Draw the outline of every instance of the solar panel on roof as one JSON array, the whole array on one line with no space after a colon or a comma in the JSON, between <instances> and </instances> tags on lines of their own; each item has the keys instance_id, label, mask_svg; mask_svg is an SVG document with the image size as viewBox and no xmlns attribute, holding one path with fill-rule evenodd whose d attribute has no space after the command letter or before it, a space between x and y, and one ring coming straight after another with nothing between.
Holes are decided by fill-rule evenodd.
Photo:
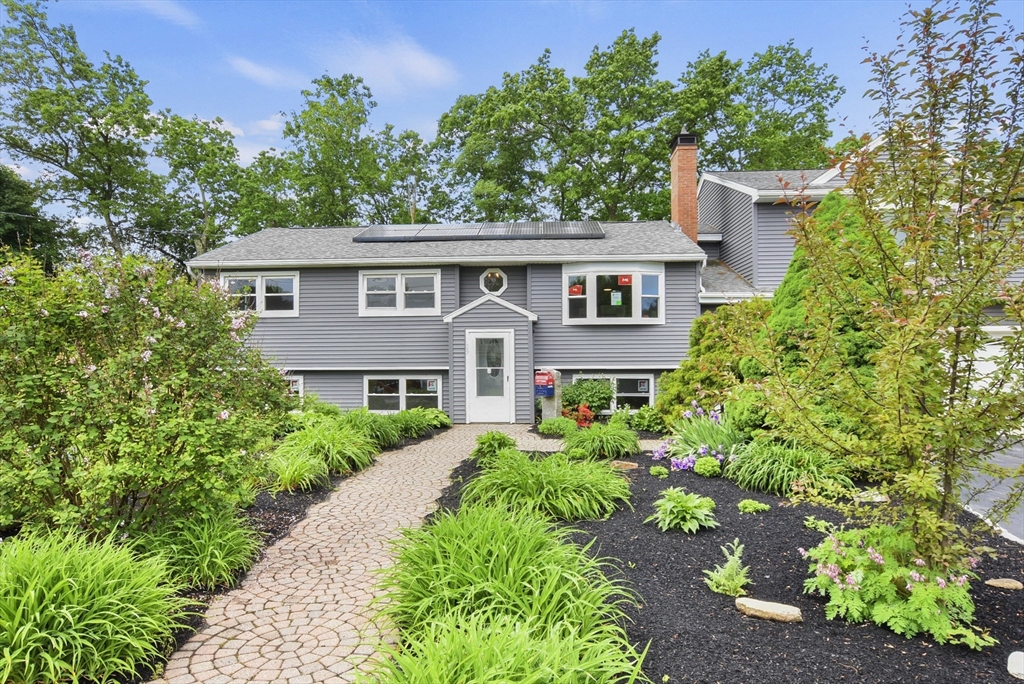
<instances>
[{"instance_id":1,"label":"solar panel on roof","mask_svg":"<svg viewBox=\"0 0 1024 684\"><path fill-rule=\"evenodd\" d=\"M378 225L368 227L353 238L353 242L416 242L439 241L480 240L575 239L598 239L606 236L598 221L552 221L548 222L520 222L457 224Z\"/></svg>"}]
</instances>

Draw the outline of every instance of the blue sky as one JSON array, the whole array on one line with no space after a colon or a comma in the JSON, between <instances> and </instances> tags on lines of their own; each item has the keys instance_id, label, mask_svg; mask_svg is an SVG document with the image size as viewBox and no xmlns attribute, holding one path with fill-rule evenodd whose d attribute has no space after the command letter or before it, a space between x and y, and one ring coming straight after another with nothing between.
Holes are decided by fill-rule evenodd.
<instances>
[{"instance_id":1,"label":"blue sky","mask_svg":"<svg viewBox=\"0 0 1024 684\"><path fill-rule=\"evenodd\" d=\"M228 122L244 159L280 142L281 113L299 108L302 90L316 75L354 73L366 79L379 105L374 115L374 126L392 123L401 128L411 128L432 140L436 120L460 94L478 92L500 81L503 72L523 70L549 47L555 64L578 74L595 44L605 48L625 28L635 28L640 35L661 34L660 75L673 81L703 48L744 59L768 45L794 39L798 48L812 48L816 62L825 62L848 91L835 112L857 131L866 130L873 106L862 98L870 76L863 61L865 43L884 51L893 47L906 1L804 1L600 2L591 0L518 2L406 2L242 0L67 0L48 7L51 22L72 23L86 52L97 61L105 50L125 57L148 83L148 91L158 109L168 108L184 116L221 117ZM998 10L1019 28L1024 22L1024 0L1002 0Z\"/></svg>"}]
</instances>

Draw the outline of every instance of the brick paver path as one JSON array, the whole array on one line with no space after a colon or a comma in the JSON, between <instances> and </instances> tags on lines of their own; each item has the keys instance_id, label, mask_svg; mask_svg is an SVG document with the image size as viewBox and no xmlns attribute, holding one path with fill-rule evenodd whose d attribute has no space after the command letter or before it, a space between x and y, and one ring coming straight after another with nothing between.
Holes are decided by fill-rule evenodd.
<instances>
[{"instance_id":1,"label":"brick paver path","mask_svg":"<svg viewBox=\"0 0 1024 684\"><path fill-rule=\"evenodd\" d=\"M356 671L364 668L381 633L370 619L374 611L369 606L377 576L374 571L390 563L388 541L397 537L401 528L420 525L449 481L451 470L472 451L477 435L494 428L513 436L522 450L551 450L552 442L528 433L525 425L459 425L428 441L383 454L371 468L343 481L328 500L313 507L289 535L270 548L238 588L213 600L206 614L207 625L171 656L160 684L259 682L355 682Z\"/></svg>"}]
</instances>

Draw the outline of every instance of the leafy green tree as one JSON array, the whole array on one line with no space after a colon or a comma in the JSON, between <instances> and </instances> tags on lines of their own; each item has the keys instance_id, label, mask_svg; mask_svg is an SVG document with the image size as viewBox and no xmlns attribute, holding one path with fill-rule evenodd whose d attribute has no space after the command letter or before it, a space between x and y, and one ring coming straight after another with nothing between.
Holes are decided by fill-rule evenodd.
<instances>
[{"instance_id":1,"label":"leafy green tree","mask_svg":"<svg viewBox=\"0 0 1024 684\"><path fill-rule=\"evenodd\" d=\"M30 252L50 270L60 258L61 251L66 241L55 221L42 215L38 207L38 194L31 185L6 166L0 164L0 247L6 247L16 252Z\"/></svg>"},{"instance_id":2,"label":"leafy green tree","mask_svg":"<svg viewBox=\"0 0 1024 684\"><path fill-rule=\"evenodd\" d=\"M1 0L10 22L0 31L0 147L14 159L42 167L47 172L39 184L44 202L62 202L79 215L90 217L100 222L93 235L119 254L148 237L136 231L140 215L146 213L162 183L149 168L145 141L155 132L156 120L150 113L151 100L144 91L145 84L122 58L108 56L100 66L92 63L79 46L74 30L67 25L49 26L41 1L20 3L15 0Z\"/></svg>"},{"instance_id":3,"label":"leafy green tree","mask_svg":"<svg viewBox=\"0 0 1024 684\"><path fill-rule=\"evenodd\" d=\"M297 204L296 177L299 171L295 158L291 155L272 149L268 151L261 151L251 163L242 169L238 180L239 196L235 209L238 235L248 235L269 227L286 227L296 224Z\"/></svg>"},{"instance_id":4,"label":"leafy green tree","mask_svg":"<svg viewBox=\"0 0 1024 684\"><path fill-rule=\"evenodd\" d=\"M195 283L175 272L168 261L152 262L135 256L100 258L83 253L80 261L46 276L38 263L25 255L0 254L0 423L0 528L16 524L76 527L96 536L141 532L162 521L211 515L231 509L245 497L257 469L252 446L271 433L289 406L284 378L244 341L256 319L235 309L232 298L210 282Z\"/></svg>"},{"instance_id":5,"label":"leafy green tree","mask_svg":"<svg viewBox=\"0 0 1024 684\"><path fill-rule=\"evenodd\" d=\"M811 50L801 51L791 41L783 45L770 46L760 53L755 53L745 67L741 60L729 60L723 52L713 56L706 50L687 66L680 79L676 121L689 131L701 135L700 168L730 170L767 170L784 168L823 168L829 160L826 145L831 135L829 112L845 92L835 76L828 73L826 64L818 65L811 60Z\"/></svg>"},{"instance_id":6,"label":"leafy green tree","mask_svg":"<svg viewBox=\"0 0 1024 684\"><path fill-rule=\"evenodd\" d=\"M1019 431L1024 418L1024 288L1010 277L1024 269L1024 200L1020 195L1024 166L1024 34L997 28L991 0L974 0L964 8L938 0L922 10L910 10L903 21L905 34L896 50L868 55L875 83L869 95L878 102L877 127L887 143L881 147L863 147L846 159L850 205L837 215L800 212L793 223L797 243L807 260L805 300L808 333L798 340L804 362L791 371L776 361L784 351L766 326L767 345L746 347L770 373L765 382L769 404L782 433L837 454L877 479L892 503L888 506L852 505L846 510L871 522L894 523L914 540L918 553L931 565L963 562L970 535L958 522L961 500L978 473L1011 479L1011 492L992 514L996 519L1024 499L1024 468L998 468L992 455L1024 438ZM847 352L849 324L864 332L874 373L864 375L861 356ZM826 405L860 427L855 434L820 418ZM985 329L1002 318L1010 322L1010 334L995 340ZM843 226L850 212L862 223L852 232ZM1001 353L984 364L980 361L995 347Z\"/></svg>"},{"instance_id":7,"label":"leafy green tree","mask_svg":"<svg viewBox=\"0 0 1024 684\"><path fill-rule=\"evenodd\" d=\"M220 117L208 122L197 117L188 119L175 115L165 115L161 121L155 153L168 164L168 196L174 231L164 237L163 242L175 245L172 253L179 262L203 253L223 243L227 237L234 235L236 223L235 208L238 198L238 185L241 172L233 134L225 128Z\"/></svg>"}]
</instances>

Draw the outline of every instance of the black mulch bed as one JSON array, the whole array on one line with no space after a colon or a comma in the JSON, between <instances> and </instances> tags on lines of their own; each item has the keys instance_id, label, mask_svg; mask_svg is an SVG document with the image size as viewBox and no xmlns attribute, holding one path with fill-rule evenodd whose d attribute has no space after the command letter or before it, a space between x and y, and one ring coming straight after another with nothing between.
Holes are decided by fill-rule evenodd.
<instances>
[{"instance_id":1,"label":"black mulch bed","mask_svg":"<svg viewBox=\"0 0 1024 684\"><path fill-rule=\"evenodd\" d=\"M630 611L629 637L641 648L650 641L644 671L654 682L684 683L783 683L818 682L885 683L919 682L956 684L978 681L1009 682L1006 661L1011 651L1024 649L1024 593L995 589L982 584L985 579L1003 577L1024 580L1024 547L998 537L985 540L999 555L995 560L985 556L977 570L982 579L973 585L977 625L990 631L1001 643L980 653L958 646L941 646L921 636L909 640L879 626L825 620L823 598L802 594L808 566L796 549L815 546L822 537L802 524L807 515L839 522L832 511L805 505L794 507L777 497L743 491L725 479L705 479L690 472L673 472L665 481L649 476L650 457L640 456L639 469L626 472L632 483L634 510L620 510L607 520L575 523L579 543L595 538L597 554L617 560L623 576L641 598L642 608ZM745 546L743 560L751 569L753 598L788 603L802 609L804 623L784 624L743 617L736 611L733 598L713 593L704 584L702 571L725 561L720 548L738 537ZM715 499L719 528L694 534L659 532L653 524L642 525L662 489L677 485ZM453 472L453 483L438 500L442 508L458 507L460 487L479 470L467 460ZM736 504L747 497L773 505L767 513L740 515Z\"/></svg>"},{"instance_id":2,"label":"black mulch bed","mask_svg":"<svg viewBox=\"0 0 1024 684\"><path fill-rule=\"evenodd\" d=\"M242 515L261 536L263 547L255 562L261 560L266 549L288 535L298 522L304 519L312 506L326 500L337 487L348 475L332 476L329 485L320 486L305 492L274 492L263 491L258 493L252 506L242 511ZM213 598L231 590L225 586L214 591L200 590L190 590L181 594L193 602L189 609L191 613L183 622L187 626L172 633L173 647L166 651L167 656L177 650L194 634L206 626L205 613ZM136 678L121 680L135 684L150 681L166 664L166 657L141 669ZM408 439L394 449L404 448L431 439L445 429L432 431L416 439ZM243 580L245 573L241 573L236 582L235 587Z\"/></svg>"}]
</instances>

